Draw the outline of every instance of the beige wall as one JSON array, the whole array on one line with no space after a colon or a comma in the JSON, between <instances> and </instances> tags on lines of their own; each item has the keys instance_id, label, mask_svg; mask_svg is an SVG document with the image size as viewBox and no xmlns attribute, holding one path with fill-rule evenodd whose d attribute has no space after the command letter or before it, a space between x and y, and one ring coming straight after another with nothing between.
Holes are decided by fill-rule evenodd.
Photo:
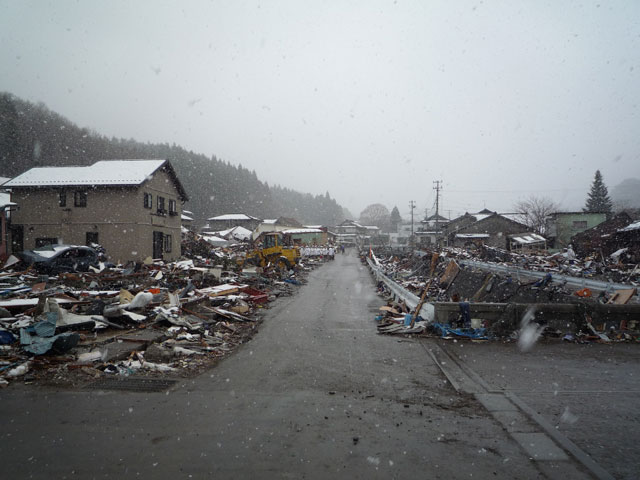
<instances>
[{"instance_id":1,"label":"beige wall","mask_svg":"<svg viewBox=\"0 0 640 480\"><path fill-rule=\"evenodd\" d=\"M79 188L64 187L67 194L67 207L59 207L59 188L13 188L12 201L18 204L18 210L12 213L12 224L24 226L24 249L34 249L36 238L57 238L61 243L86 244L86 232L97 232L99 243L106 249L109 259L116 263L124 263L131 260L140 262L153 254L153 232L158 231L171 236L171 252L163 252L164 260L172 261L180 258L182 205L173 181L164 171L159 171L140 187L103 187L87 188L87 207L74 207L73 192ZM158 215L156 210L158 194L165 198L166 216ZM144 208L144 192L153 194L153 209ZM177 215L168 215L168 201L176 200Z\"/></svg>"}]
</instances>

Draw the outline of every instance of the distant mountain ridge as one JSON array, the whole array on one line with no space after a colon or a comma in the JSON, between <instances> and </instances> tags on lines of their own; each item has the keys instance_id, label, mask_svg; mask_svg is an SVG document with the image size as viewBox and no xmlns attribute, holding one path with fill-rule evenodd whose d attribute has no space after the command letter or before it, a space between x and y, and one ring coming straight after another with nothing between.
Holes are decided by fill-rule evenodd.
<instances>
[{"instance_id":1,"label":"distant mountain ridge","mask_svg":"<svg viewBox=\"0 0 640 480\"><path fill-rule=\"evenodd\" d=\"M42 103L34 104L7 93L0 92L0 176L13 177L33 167L50 166L90 165L98 160L121 159L170 159L190 199L185 208L193 212L198 223L209 217L225 213L245 213L262 218L293 217L305 224L338 225L344 218L343 209L329 194L315 195L301 193L286 187L272 186L259 180L255 172L219 159L195 153L177 145L144 143L133 140L108 138L88 129L79 127L69 120L49 109Z\"/></svg>"},{"instance_id":2,"label":"distant mountain ridge","mask_svg":"<svg viewBox=\"0 0 640 480\"><path fill-rule=\"evenodd\" d=\"M640 208L640 179L633 178L629 178L622 181L622 182L611 189L610 196L613 202L620 208Z\"/></svg>"}]
</instances>

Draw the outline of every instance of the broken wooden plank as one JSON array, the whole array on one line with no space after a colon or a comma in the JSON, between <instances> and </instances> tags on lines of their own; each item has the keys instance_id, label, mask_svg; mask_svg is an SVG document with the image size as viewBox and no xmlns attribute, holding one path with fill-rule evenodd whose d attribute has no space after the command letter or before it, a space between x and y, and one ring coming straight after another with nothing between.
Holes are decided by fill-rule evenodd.
<instances>
[{"instance_id":1,"label":"broken wooden plank","mask_svg":"<svg viewBox=\"0 0 640 480\"><path fill-rule=\"evenodd\" d=\"M460 270L459 266L455 260L450 260L444 272L440 278L439 282L441 288L448 288L455 279Z\"/></svg>"},{"instance_id":2,"label":"broken wooden plank","mask_svg":"<svg viewBox=\"0 0 640 480\"><path fill-rule=\"evenodd\" d=\"M630 289L616 290L612 296L607 302L609 304L627 304L630 300L637 292L637 288L632 288Z\"/></svg>"}]
</instances>

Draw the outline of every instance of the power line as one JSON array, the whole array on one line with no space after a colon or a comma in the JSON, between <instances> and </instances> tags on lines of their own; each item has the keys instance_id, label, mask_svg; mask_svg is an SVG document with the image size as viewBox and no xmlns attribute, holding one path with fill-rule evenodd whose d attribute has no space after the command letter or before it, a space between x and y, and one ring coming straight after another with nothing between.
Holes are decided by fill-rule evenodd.
<instances>
[{"instance_id":1,"label":"power line","mask_svg":"<svg viewBox=\"0 0 640 480\"><path fill-rule=\"evenodd\" d=\"M559 188L557 189L546 189L526 190L522 189L514 190L449 190L449 192L456 193L526 193L553 192L576 191L584 191L584 188Z\"/></svg>"}]
</instances>

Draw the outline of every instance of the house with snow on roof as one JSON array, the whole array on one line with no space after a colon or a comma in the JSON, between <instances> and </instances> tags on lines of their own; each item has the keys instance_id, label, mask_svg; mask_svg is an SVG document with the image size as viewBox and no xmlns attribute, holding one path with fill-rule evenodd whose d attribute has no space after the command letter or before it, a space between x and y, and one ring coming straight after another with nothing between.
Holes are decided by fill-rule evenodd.
<instances>
[{"instance_id":1,"label":"house with snow on roof","mask_svg":"<svg viewBox=\"0 0 640 480\"><path fill-rule=\"evenodd\" d=\"M18 205L11 217L12 248L14 252L54 243L86 245L98 244L104 247L110 260L116 263L144 260L148 257L170 261L177 260L181 254L181 221L182 205L189 199L169 160L103 160L89 166L33 168L1 185L11 192L11 200Z\"/></svg>"},{"instance_id":2,"label":"house with snow on roof","mask_svg":"<svg viewBox=\"0 0 640 480\"><path fill-rule=\"evenodd\" d=\"M182 210L181 218L181 222L183 229L183 233L185 233L185 231L189 231L191 230L193 226L194 216L193 212L186 210Z\"/></svg>"},{"instance_id":3,"label":"house with snow on roof","mask_svg":"<svg viewBox=\"0 0 640 480\"><path fill-rule=\"evenodd\" d=\"M203 232L217 232L230 229L235 227L240 226L248 230L253 231L262 221L261 219L242 213L234 213L230 214L225 214L207 218L207 225L202 230Z\"/></svg>"},{"instance_id":4,"label":"house with snow on roof","mask_svg":"<svg viewBox=\"0 0 640 480\"><path fill-rule=\"evenodd\" d=\"M256 226L253 232L253 240L257 239L262 233L269 232L281 232L287 230L305 228L302 224L294 218L282 216L276 219L268 219L262 220L260 224Z\"/></svg>"},{"instance_id":5,"label":"house with snow on roof","mask_svg":"<svg viewBox=\"0 0 640 480\"><path fill-rule=\"evenodd\" d=\"M448 245L457 247L474 248L482 245L500 248L505 250L514 249L545 249L545 238L530 231L528 227L522 223L515 220L515 216L511 214L501 214L485 209L477 213L473 214L466 213L460 217L452 220L447 224L444 231Z\"/></svg>"}]
</instances>

